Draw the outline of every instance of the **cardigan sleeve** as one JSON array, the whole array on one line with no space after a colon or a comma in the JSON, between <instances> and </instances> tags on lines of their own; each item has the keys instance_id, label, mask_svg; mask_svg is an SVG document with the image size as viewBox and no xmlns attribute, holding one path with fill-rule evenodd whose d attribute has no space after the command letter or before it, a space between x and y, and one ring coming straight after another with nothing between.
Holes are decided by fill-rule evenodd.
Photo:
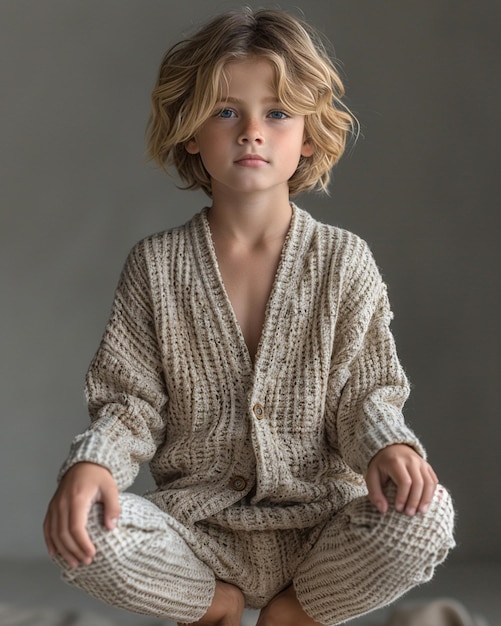
<instances>
[{"instance_id":1,"label":"cardigan sleeve","mask_svg":"<svg viewBox=\"0 0 501 626\"><path fill-rule=\"evenodd\" d=\"M339 450L346 463L357 473L365 474L369 463L377 452L388 445L399 443L410 445L422 456L427 456L424 449L416 436L404 421L402 410L410 391L410 385L398 357L393 335L390 329L392 315L386 288L367 245L362 242L362 246L353 262L353 271L343 299L340 330L345 359L343 366L346 380L341 393L336 418L336 437Z\"/></svg>"},{"instance_id":2,"label":"cardigan sleeve","mask_svg":"<svg viewBox=\"0 0 501 626\"><path fill-rule=\"evenodd\" d=\"M121 491L131 485L138 473L140 464L150 460L163 440L165 429L165 412L168 401L164 381L160 351L156 335L150 287L145 258L145 243L136 246L130 253L125 265L116 291L111 314L98 350L87 372L85 389L91 422L90 427L74 439L69 455L60 471L60 477L74 464L81 461L94 462L110 470Z\"/></svg>"}]
</instances>

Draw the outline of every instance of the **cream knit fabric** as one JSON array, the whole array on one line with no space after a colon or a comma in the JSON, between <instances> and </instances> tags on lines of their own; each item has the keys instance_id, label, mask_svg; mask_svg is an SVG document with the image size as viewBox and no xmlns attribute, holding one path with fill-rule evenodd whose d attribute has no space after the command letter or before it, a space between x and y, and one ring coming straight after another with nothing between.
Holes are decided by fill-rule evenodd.
<instances>
[{"instance_id":1,"label":"cream knit fabric","mask_svg":"<svg viewBox=\"0 0 501 626\"><path fill-rule=\"evenodd\" d=\"M299 595L310 613L325 623L335 623L394 598L419 581L426 580L453 544L451 500L437 501L425 518L391 514L384 523L367 499L363 476L371 459L383 446L403 442L425 454L415 434L405 425L401 410L410 388L398 359L389 325L391 316L386 289L367 244L346 230L319 223L295 205L268 306L259 348L253 364L222 282L205 209L181 227L146 238L134 247L125 264L104 337L88 372L86 389L92 426L76 438L61 473L79 461L92 461L110 469L121 491L131 486L141 463L148 462L158 489L145 497L158 507L158 514L126 498L123 502L132 520L114 534L101 537L103 558L95 567L65 574L70 580L111 603L128 598L125 608L195 620L210 603L214 575L248 587L248 605L259 607L294 577ZM158 578L155 587L144 579L155 559L168 559L157 570L174 582L176 569L169 561L169 544L181 546L180 536L205 564L193 578L198 598L191 611L163 598ZM123 582L129 569L142 584L110 589L113 570ZM155 527L159 543L151 555L142 544ZM382 572L389 582L361 591L364 577L376 581ZM371 571L366 572L359 552L372 550ZM400 559L407 574L402 578L396 565ZM150 588L148 598L137 589ZM137 556L131 561L129 545ZM191 563L191 555L178 557ZM355 511L359 522L350 523Z\"/></svg>"},{"instance_id":2,"label":"cream knit fabric","mask_svg":"<svg viewBox=\"0 0 501 626\"><path fill-rule=\"evenodd\" d=\"M318 222L296 206L271 295L256 359L253 365L220 277L205 209L184 226L147 238L134 247L125 265L106 332L88 373L86 390L92 422L90 429L76 438L62 472L78 461L92 461L109 468L122 491L132 484L141 463L149 461L158 490L150 499L186 525L219 514L245 529L311 526L367 491L362 476L374 454L383 447L400 441L411 445L424 455L420 442L403 421L401 410L410 388L398 359L389 326L391 316L385 287L367 245L354 234ZM245 498L246 506L230 507Z\"/></svg>"}]
</instances>

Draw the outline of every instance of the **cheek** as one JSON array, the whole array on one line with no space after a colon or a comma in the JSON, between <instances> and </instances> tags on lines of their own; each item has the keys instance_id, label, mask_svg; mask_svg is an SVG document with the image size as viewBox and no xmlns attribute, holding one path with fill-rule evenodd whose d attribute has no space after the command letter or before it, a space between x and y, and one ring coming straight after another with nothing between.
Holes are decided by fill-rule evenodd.
<instances>
[{"instance_id":1,"label":"cheek","mask_svg":"<svg viewBox=\"0 0 501 626\"><path fill-rule=\"evenodd\" d=\"M304 126L302 125L299 127L295 128L293 133L290 134L288 143L289 145L289 149L297 153L299 151L301 156L307 157L312 155L313 151L310 145L305 138L305 133Z\"/></svg>"}]
</instances>

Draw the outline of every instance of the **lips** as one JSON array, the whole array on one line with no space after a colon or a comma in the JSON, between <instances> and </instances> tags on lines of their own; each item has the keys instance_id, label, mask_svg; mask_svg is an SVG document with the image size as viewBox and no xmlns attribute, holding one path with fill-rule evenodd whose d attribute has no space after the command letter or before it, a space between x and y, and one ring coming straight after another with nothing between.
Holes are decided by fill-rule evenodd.
<instances>
[{"instance_id":1,"label":"lips","mask_svg":"<svg viewBox=\"0 0 501 626\"><path fill-rule=\"evenodd\" d=\"M265 164L269 162L263 157L257 154L247 154L242 156L235 161L237 164L257 167Z\"/></svg>"}]
</instances>

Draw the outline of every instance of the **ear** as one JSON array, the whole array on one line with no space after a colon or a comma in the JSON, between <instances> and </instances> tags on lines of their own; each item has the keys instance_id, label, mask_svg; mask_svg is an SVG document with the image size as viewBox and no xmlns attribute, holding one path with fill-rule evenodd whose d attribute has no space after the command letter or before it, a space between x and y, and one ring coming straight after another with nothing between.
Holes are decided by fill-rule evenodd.
<instances>
[{"instance_id":1,"label":"ear","mask_svg":"<svg viewBox=\"0 0 501 626\"><path fill-rule=\"evenodd\" d=\"M314 154L314 149L310 142L310 141L305 139L303 142L301 152L301 156L304 157L310 157Z\"/></svg>"},{"instance_id":2,"label":"ear","mask_svg":"<svg viewBox=\"0 0 501 626\"><path fill-rule=\"evenodd\" d=\"M199 153L200 151L196 138L192 138L187 142L185 144L185 150L190 154L194 155Z\"/></svg>"}]
</instances>

